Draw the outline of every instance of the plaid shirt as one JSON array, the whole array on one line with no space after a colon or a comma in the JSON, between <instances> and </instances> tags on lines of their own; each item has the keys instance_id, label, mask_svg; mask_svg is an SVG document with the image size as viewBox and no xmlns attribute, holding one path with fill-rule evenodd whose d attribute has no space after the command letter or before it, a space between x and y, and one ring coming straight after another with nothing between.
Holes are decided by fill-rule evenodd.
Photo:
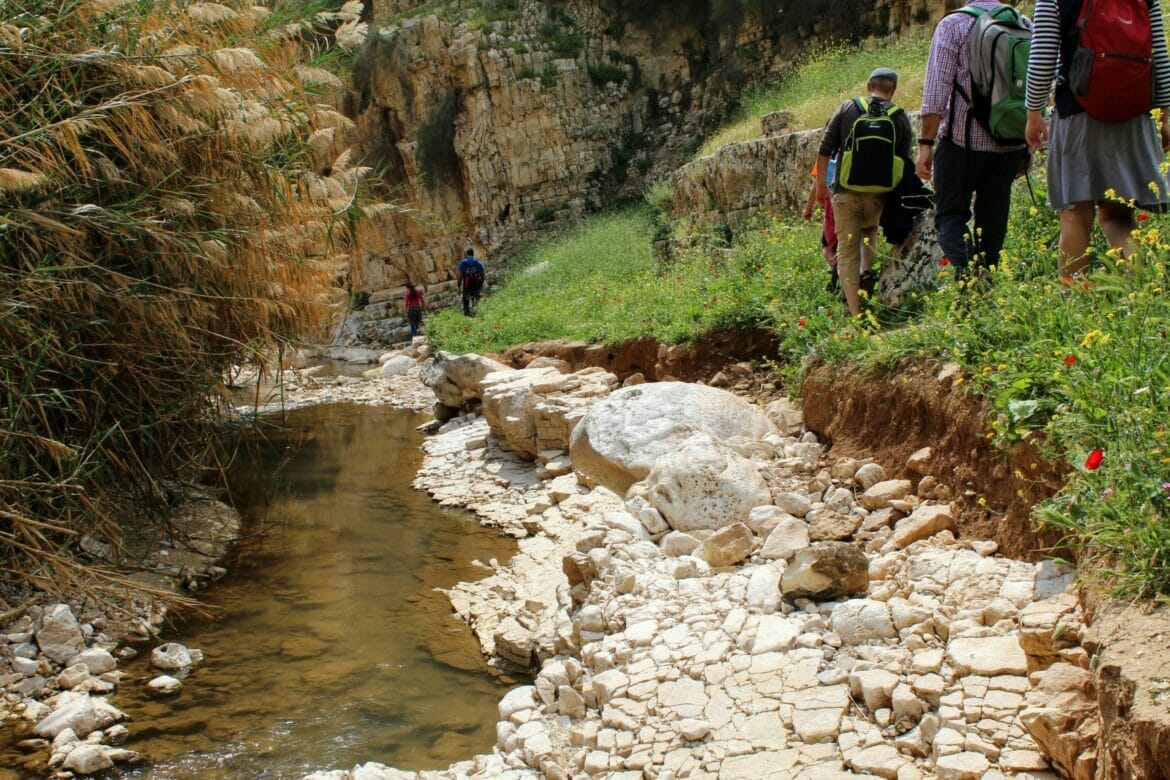
<instances>
[{"instance_id":1,"label":"plaid shirt","mask_svg":"<svg viewBox=\"0 0 1170 780\"><path fill-rule=\"evenodd\" d=\"M1002 152L1024 149L1024 145L1006 145L996 142L978 121L971 119L968 137L968 120L970 105L956 87L956 82L967 95L972 95L970 51L968 36L977 19L966 14L950 13L939 22L934 34L928 58L921 110L922 115L936 114L942 117L939 132L939 138L948 138L959 146L977 151ZM990 11L1001 4L995 0L972 0L966 5Z\"/></svg>"}]
</instances>

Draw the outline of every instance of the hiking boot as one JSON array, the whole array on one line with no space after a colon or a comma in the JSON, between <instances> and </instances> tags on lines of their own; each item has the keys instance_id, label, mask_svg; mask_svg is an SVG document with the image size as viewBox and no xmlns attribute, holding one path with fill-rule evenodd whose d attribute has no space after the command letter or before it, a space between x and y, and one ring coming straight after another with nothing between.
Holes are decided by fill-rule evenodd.
<instances>
[{"instance_id":1,"label":"hiking boot","mask_svg":"<svg viewBox=\"0 0 1170 780\"><path fill-rule=\"evenodd\" d=\"M860 274L859 281L859 289L865 292L866 300L873 297L875 286L875 276L871 270L866 270Z\"/></svg>"}]
</instances>

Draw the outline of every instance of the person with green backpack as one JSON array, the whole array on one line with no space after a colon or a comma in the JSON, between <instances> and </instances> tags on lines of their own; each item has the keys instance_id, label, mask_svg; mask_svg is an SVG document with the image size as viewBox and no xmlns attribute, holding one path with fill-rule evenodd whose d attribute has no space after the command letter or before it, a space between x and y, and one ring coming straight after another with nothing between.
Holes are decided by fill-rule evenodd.
<instances>
[{"instance_id":1,"label":"person with green backpack","mask_svg":"<svg viewBox=\"0 0 1170 780\"><path fill-rule=\"evenodd\" d=\"M838 156L832 199L838 248L838 274L850 313L859 316L862 310L860 293L861 253L863 245L873 246L886 197L897 187L908 167L912 146L913 130L905 111L892 103L898 80L897 74L889 68L878 68L872 72L867 83L868 96L847 101L840 106L826 125L818 151L816 194L818 200L829 197L829 183L826 175L831 157Z\"/></svg>"},{"instance_id":2,"label":"person with green backpack","mask_svg":"<svg viewBox=\"0 0 1170 780\"><path fill-rule=\"evenodd\" d=\"M991 0L973 0L943 17L936 28L929 51L921 110L921 125L916 169L920 179L933 180L936 197L935 221L939 234L939 245L961 279L967 276L972 268L996 266L1006 236L1013 180L1026 171L1030 161L1024 134L1027 117L1024 102L1032 23L1013 7Z\"/></svg>"}]
</instances>

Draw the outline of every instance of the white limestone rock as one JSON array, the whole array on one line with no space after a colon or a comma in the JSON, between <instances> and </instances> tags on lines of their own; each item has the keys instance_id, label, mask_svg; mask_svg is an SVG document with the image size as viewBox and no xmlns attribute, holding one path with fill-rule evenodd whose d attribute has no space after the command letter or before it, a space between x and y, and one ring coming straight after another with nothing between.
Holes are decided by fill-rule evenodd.
<instances>
[{"instance_id":1,"label":"white limestone rock","mask_svg":"<svg viewBox=\"0 0 1170 780\"><path fill-rule=\"evenodd\" d=\"M792 492L781 492L774 496L775 505L789 514L796 517L801 518L805 517L813 507L812 502L803 494Z\"/></svg>"},{"instance_id":2,"label":"white limestone rock","mask_svg":"<svg viewBox=\"0 0 1170 780\"><path fill-rule=\"evenodd\" d=\"M663 555L676 557L690 554L700 546L700 540L689 534L679 531L671 531L664 535L659 544Z\"/></svg>"},{"instance_id":3,"label":"white limestone rock","mask_svg":"<svg viewBox=\"0 0 1170 780\"><path fill-rule=\"evenodd\" d=\"M147 685L153 693L167 695L179 692L183 686L182 681L170 675L160 675L150 680Z\"/></svg>"},{"instance_id":4,"label":"white limestone rock","mask_svg":"<svg viewBox=\"0 0 1170 780\"><path fill-rule=\"evenodd\" d=\"M84 637L80 626L69 606L65 604L54 604L45 608L35 627L35 638L41 654L58 663L64 663L79 653L84 647Z\"/></svg>"},{"instance_id":5,"label":"white limestone rock","mask_svg":"<svg viewBox=\"0 0 1170 780\"><path fill-rule=\"evenodd\" d=\"M886 474L885 470L881 465L874 463L869 463L858 468L854 477L861 485L863 489L868 489L874 485L886 479Z\"/></svg>"},{"instance_id":6,"label":"white limestone rock","mask_svg":"<svg viewBox=\"0 0 1170 780\"><path fill-rule=\"evenodd\" d=\"M858 499L859 503L867 509L874 510L880 509L899 499L903 498L911 493L912 487L910 481L897 479L878 482L866 490Z\"/></svg>"},{"instance_id":7,"label":"white limestone rock","mask_svg":"<svg viewBox=\"0 0 1170 780\"><path fill-rule=\"evenodd\" d=\"M764 412L779 433L785 436L799 436L803 427L803 414L799 407L787 398L780 398L769 403L765 408Z\"/></svg>"},{"instance_id":8,"label":"white limestone rock","mask_svg":"<svg viewBox=\"0 0 1170 780\"><path fill-rule=\"evenodd\" d=\"M508 367L497 361L475 354L455 355L441 351L420 365L420 378L422 383L433 390L438 401L448 407L460 408L466 401L481 398L481 380L492 371L508 370Z\"/></svg>"},{"instance_id":9,"label":"white limestone rock","mask_svg":"<svg viewBox=\"0 0 1170 780\"><path fill-rule=\"evenodd\" d=\"M713 567L725 567L734 565L746 559L751 552L754 540L751 530L745 525L737 522L719 529L712 534L700 545L697 555Z\"/></svg>"},{"instance_id":10,"label":"white limestone rock","mask_svg":"<svg viewBox=\"0 0 1170 780\"><path fill-rule=\"evenodd\" d=\"M774 428L762 410L729 392L701 385L678 382L660 382L622 388L593 406L572 433L570 453L575 469L589 479L623 495L633 483L646 477L660 458L676 451L696 433L701 432L718 441L738 436L761 439Z\"/></svg>"},{"instance_id":11,"label":"white limestone rock","mask_svg":"<svg viewBox=\"0 0 1170 780\"><path fill-rule=\"evenodd\" d=\"M901 549L916 541L930 537L945 530L956 530L953 515L953 507L949 504L943 505L923 505L918 507L907 517L897 522L895 526L892 539L896 547Z\"/></svg>"},{"instance_id":12,"label":"white limestone rock","mask_svg":"<svg viewBox=\"0 0 1170 780\"><path fill-rule=\"evenodd\" d=\"M80 775L90 775L114 767L114 762L109 754L109 749L101 745L87 744L79 744L69 752L64 761L62 768L72 771Z\"/></svg>"},{"instance_id":13,"label":"white limestone rock","mask_svg":"<svg viewBox=\"0 0 1170 780\"><path fill-rule=\"evenodd\" d=\"M948 661L962 675L974 674L982 676L1009 675L1027 675L1027 658L1016 636L991 636L987 637L952 639L947 645L946 652Z\"/></svg>"},{"instance_id":14,"label":"white limestone rock","mask_svg":"<svg viewBox=\"0 0 1170 780\"><path fill-rule=\"evenodd\" d=\"M397 355L385 361L378 370L378 374L383 377L397 376L405 373L415 367L417 363L412 357L405 355Z\"/></svg>"},{"instance_id":15,"label":"white limestone rock","mask_svg":"<svg viewBox=\"0 0 1170 780\"><path fill-rule=\"evenodd\" d=\"M930 447L923 447L913 453L908 457L906 465L909 470L920 475L926 475L931 473L932 467L931 463L932 459L932 451Z\"/></svg>"},{"instance_id":16,"label":"white limestone rock","mask_svg":"<svg viewBox=\"0 0 1170 780\"><path fill-rule=\"evenodd\" d=\"M53 738L66 729L71 729L78 737L83 738L92 732L124 719L126 715L101 698L75 693L70 693L59 696L57 707L53 712L36 724L34 731L38 736Z\"/></svg>"},{"instance_id":17,"label":"white limestone rock","mask_svg":"<svg viewBox=\"0 0 1170 780\"><path fill-rule=\"evenodd\" d=\"M706 436L694 436L674 451L659 458L645 479L649 490L648 499L675 530L687 531L720 528L737 522L746 523L753 508L770 503L771 497L767 485L753 463Z\"/></svg>"},{"instance_id":18,"label":"white limestone rock","mask_svg":"<svg viewBox=\"0 0 1170 780\"><path fill-rule=\"evenodd\" d=\"M805 521L789 516L777 525L766 538L760 552L761 557L770 560L787 560L810 546L810 539L809 528Z\"/></svg>"},{"instance_id":19,"label":"white limestone rock","mask_svg":"<svg viewBox=\"0 0 1170 780\"><path fill-rule=\"evenodd\" d=\"M833 631L838 634L846 645L856 645L875 640L891 639L897 637L898 633L893 623L887 603L870 599L852 599L841 604L834 609L831 618L831 626Z\"/></svg>"},{"instance_id":20,"label":"white limestone rock","mask_svg":"<svg viewBox=\"0 0 1170 780\"><path fill-rule=\"evenodd\" d=\"M92 675L101 675L114 670L117 665L116 661L108 651L102 648L95 647L85 649L72 659L72 664L83 663Z\"/></svg>"},{"instance_id":21,"label":"white limestone rock","mask_svg":"<svg viewBox=\"0 0 1170 780\"><path fill-rule=\"evenodd\" d=\"M151 655L151 664L157 668L165 670L180 670L190 667L194 663L191 651L180 643L170 642L153 649Z\"/></svg>"}]
</instances>

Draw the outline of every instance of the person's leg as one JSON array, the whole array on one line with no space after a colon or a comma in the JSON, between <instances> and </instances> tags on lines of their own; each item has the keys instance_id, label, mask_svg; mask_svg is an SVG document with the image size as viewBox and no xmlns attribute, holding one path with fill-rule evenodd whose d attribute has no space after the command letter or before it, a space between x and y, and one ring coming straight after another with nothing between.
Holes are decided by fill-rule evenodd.
<instances>
[{"instance_id":1,"label":"person's leg","mask_svg":"<svg viewBox=\"0 0 1170 780\"><path fill-rule=\"evenodd\" d=\"M975 261L977 266L987 268L997 264L1006 237L1011 202L1012 186L1022 163L1022 152L1002 153L974 153L977 163L978 176L974 204L974 226L978 255Z\"/></svg>"},{"instance_id":2,"label":"person's leg","mask_svg":"<svg viewBox=\"0 0 1170 780\"><path fill-rule=\"evenodd\" d=\"M867 300L872 294L874 289L872 267L881 216L886 196L875 194L866 194L861 197L862 207L862 222L861 226L862 242L860 256L859 290L864 290Z\"/></svg>"},{"instance_id":3,"label":"person's leg","mask_svg":"<svg viewBox=\"0 0 1170 780\"><path fill-rule=\"evenodd\" d=\"M1131 234L1136 228L1133 209L1125 204L1112 202L1098 204L1097 217L1110 248L1121 248L1123 257L1128 258L1132 255Z\"/></svg>"},{"instance_id":4,"label":"person's leg","mask_svg":"<svg viewBox=\"0 0 1170 780\"><path fill-rule=\"evenodd\" d=\"M462 291L462 309L465 316L470 316L470 303L471 295L466 291Z\"/></svg>"},{"instance_id":5,"label":"person's leg","mask_svg":"<svg viewBox=\"0 0 1170 780\"><path fill-rule=\"evenodd\" d=\"M969 222L971 217L971 201L974 190L974 183L969 160L971 153L948 140L944 140L939 143L933 162L933 177L936 200L935 220L939 235L939 246L959 275L965 274L974 250Z\"/></svg>"},{"instance_id":6,"label":"person's leg","mask_svg":"<svg viewBox=\"0 0 1170 780\"><path fill-rule=\"evenodd\" d=\"M1061 276L1066 277L1081 272L1089 262L1086 254L1090 239L1094 216L1094 205L1090 202L1080 202L1060 211L1060 230L1059 249L1060 265L1059 272Z\"/></svg>"},{"instance_id":7,"label":"person's leg","mask_svg":"<svg viewBox=\"0 0 1170 780\"><path fill-rule=\"evenodd\" d=\"M860 257L863 221L862 204L859 196L854 193L843 192L835 194L833 198L837 234L838 256L837 267L838 275L851 314L856 315L860 313L860 299L858 294L860 271Z\"/></svg>"}]
</instances>

